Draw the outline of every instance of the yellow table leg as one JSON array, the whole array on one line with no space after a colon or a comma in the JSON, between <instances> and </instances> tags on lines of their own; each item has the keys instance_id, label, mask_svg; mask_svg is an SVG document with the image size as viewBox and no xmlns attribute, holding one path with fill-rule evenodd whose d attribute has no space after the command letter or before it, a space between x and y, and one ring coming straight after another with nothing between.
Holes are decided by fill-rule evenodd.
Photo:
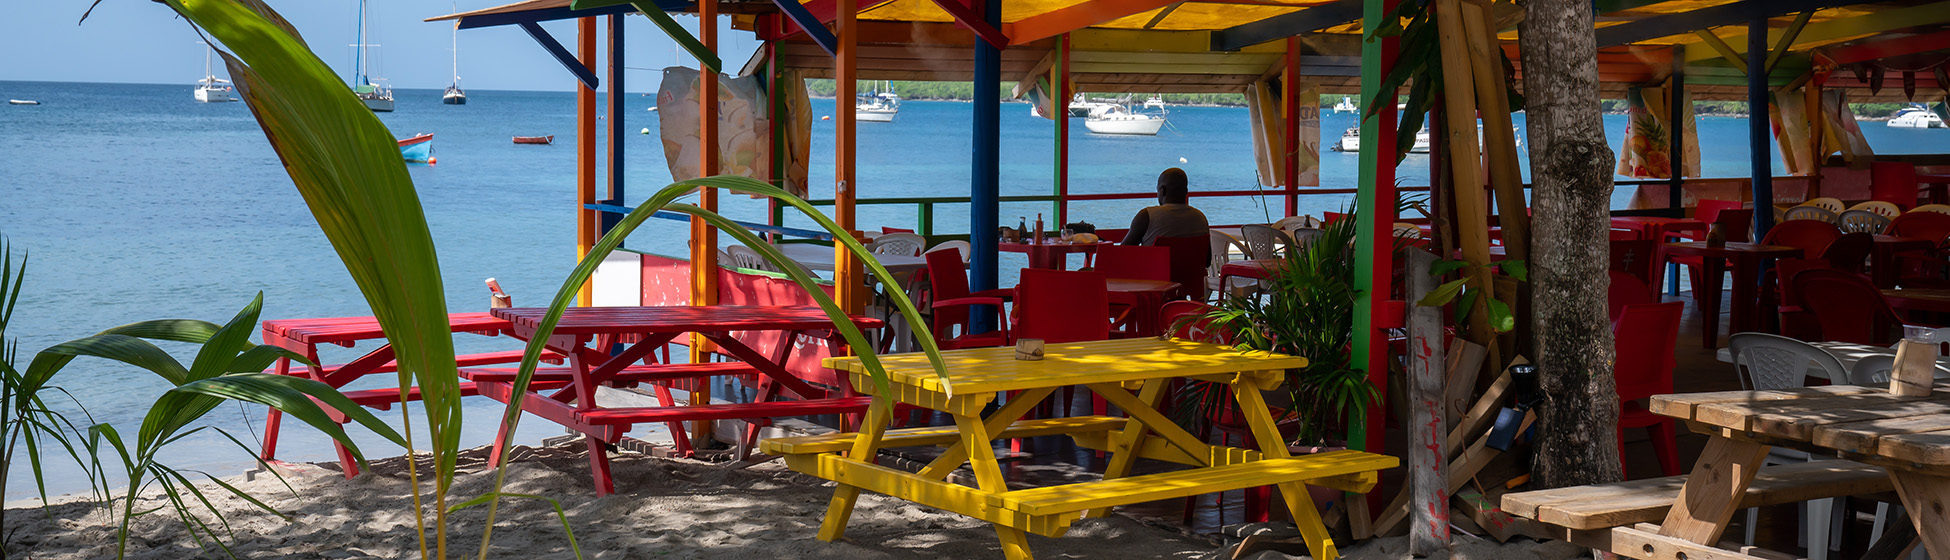
<instances>
[{"instance_id":1,"label":"yellow table leg","mask_svg":"<svg viewBox=\"0 0 1950 560\"><path fill-rule=\"evenodd\" d=\"M1030 552L1025 531L1001 525L994 525L1001 544L1002 551L1006 560L1033 560L1033 556Z\"/></svg>"},{"instance_id":2,"label":"yellow table leg","mask_svg":"<svg viewBox=\"0 0 1950 560\"><path fill-rule=\"evenodd\" d=\"M987 493L1000 493L1009 491L994 453L988 423L977 417L956 415L955 419L962 436L962 446L969 454L968 462L975 475L979 489ZM1026 533L1020 529L997 524L995 528L1006 560L1029 560L1033 558L1028 546ZM990 420L996 420L1003 414L994 414Z\"/></svg>"},{"instance_id":3,"label":"yellow table leg","mask_svg":"<svg viewBox=\"0 0 1950 560\"><path fill-rule=\"evenodd\" d=\"M1230 384L1241 415L1252 431L1263 456L1267 458L1284 458L1289 456L1285 440L1280 434L1259 389L1248 383L1236 382ZM1333 560L1339 556L1336 546L1318 514L1318 510L1305 490L1303 483L1293 482L1278 485L1298 529L1307 543L1313 557L1319 560Z\"/></svg>"},{"instance_id":4,"label":"yellow table leg","mask_svg":"<svg viewBox=\"0 0 1950 560\"><path fill-rule=\"evenodd\" d=\"M1055 388L1042 388L1024 391L993 413L984 424L987 433L996 433L1001 432L1020 419L1056 390ZM948 448L938 457L918 472L917 476L932 480L944 479L955 469L967 461L969 456L967 447L960 441Z\"/></svg>"},{"instance_id":5,"label":"yellow table leg","mask_svg":"<svg viewBox=\"0 0 1950 560\"><path fill-rule=\"evenodd\" d=\"M1111 454L1111 459L1102 477L1106 480L1127 476L1138 455L1137 451L1143 443L1147 428L1139 415L1131 415L1124 427L1109 443L1107 451ZM1169 384L1167 380L1153 380L1145 384L1139 391L1138 399L1149 409L1154 409L1163 395L1162 389ZM1101 518L1109 514L1110 508L1106 507L1087 511L1085 517Z\"/></svg>"},{"instance_id":6,"label":"yellow table leg","mask_svg":"<svg viewBox=\"0 0 1950 560\"><path fill-rule=\"evenodd\" d=\"M870 463L874 462L877 450L891 416L893 405L890 397L880 396L873 400L861 427L861 437L857 437L849 456ZM840 483L836 488L817 536L821 540L830 542L836 541L844 536L845 527L859 495L860 488Z\"/></svg>"}]
</instances>

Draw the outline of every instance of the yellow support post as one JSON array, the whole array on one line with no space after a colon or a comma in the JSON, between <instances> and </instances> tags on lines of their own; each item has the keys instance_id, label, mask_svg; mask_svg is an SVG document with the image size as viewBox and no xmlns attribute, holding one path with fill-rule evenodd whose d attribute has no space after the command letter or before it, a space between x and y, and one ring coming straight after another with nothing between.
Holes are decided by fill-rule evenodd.
<instances>
[{"instance_id":1,"label":"yellow support post","mask_svg":"<svg viewBox=\"0 0 1950 560\"><path fill-rule=\"evenodd\" d=\"M600 217L587 206L595 202L596 178L596 99L594 89L585 84L579 84L576 90L576 170L577 262L582 261L598 239L597 231L600 226ZM577 53L579 63L593 73L596 69L596 20L592 17L578 18ZM593 306L593 284L585 281L578 290L579 306Z\"/></svg>"}]
</instances>

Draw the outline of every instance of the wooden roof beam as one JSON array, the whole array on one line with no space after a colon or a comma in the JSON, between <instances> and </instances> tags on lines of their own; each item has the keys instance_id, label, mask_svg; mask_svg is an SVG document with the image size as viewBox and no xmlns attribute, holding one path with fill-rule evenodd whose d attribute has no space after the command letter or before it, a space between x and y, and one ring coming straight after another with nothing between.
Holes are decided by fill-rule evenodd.
<instances>
[{"instance_id":1,"label":"wooden roof beam","mask_svg":"<svg viewBox=\"0 0 1950 560\"><path fill-rule=\"evenodd\" d=\"M831 31L825 27L824 22L804 5L796 0L772 0L788 20L796 24L802 31L806 32L811 40L818 45L830 55L837 56L837 39Z\"/></svg>"},{"instance_id":2,"label":"wooden roof beam","mask_svg":"<svg viewBox=\"0 0 1950 560\"><path fill-rule=\"evenodd\" d=\"M1844 65L1891 57L1950 49L1950 30L1931 33L1876 40L1824 50L1823 55L1837 64Z\"/></svg>"},{"instance_id":3,"label":"wooden roof beam","mask_svg":"<svg viewBox=\"0 0 1950 560\"><path fill-rule=\"evenodd\" d=\"M1810 23L1801 31L1796 39L1796 44L1816 44L1844 40L1862 36L1927 25L1950 23L1950 2L1933 2L1900 8L1889 9L1859 16ZM1687 49L1686 56L1688 62L1713 58L1719 55L1706 49ZM1722 38L1733 44L1743 44L1746 35L1744 31ZM1785 30L1770 30L1770 37L1776 38Z\"/></svg>"},{"instance_id":4,"label":"wooden roof beam","mask_svg":"<svg viewBox=\"0 0 1950 560\"><path fill-rule=\"evenodd\" d=\"M1041 77L1053 67L1058 50L1052 49L1040 59L1038 63L1030 68L1012 89L1011 94L1012 99L1019 99L1036 85L1036 80Z\"/></svg>"},{"instance_id":5,"label":"wooden roof beam","mask_svg":"<svg viewBox=\"0 0 1950 560\"><path fill-rule=\"evenodd\" d=\"M1050 37L1165 7L1176 3L1181 0L1087 0L1080 3L1022 19L1006 26L1014 44L1021 44Z\"/></svg>"},{"instance_id":6,"label":"wooden roof beam","mask_svg":"<svg viewBox=\"0 0 1950 560\"><path fill-rule=\"evenodd\" d=\"M932 0L936 5L953 17L958 25L974 33L983 40L998 49L1006 49L1010 44L1009 38L1000 30L990 25L982 14L976 12L973 6L960 0Z\"/></svg>"},{"instance_id":7,"label":"wooden roof beam","mask_svg":"<svg viewBox=\"0 0 1950 560\"><path fill-rule=\"evenodd\" d=\"M1600 48L1678 35L1715 27L1746 22L1758 17L1770 18L1805 11L1868 3L1864 0L1743 0L1736 2L1643 19L1629 23L1596 29L1597 44ZM1703 56L1711 56L1711 53L1699 53Z\"/></svg>"},{"instance_id":8,"label":"wooden roof beam","mask_svg":"<svg viewBox=\"0 0 1950 560\"><path fill-rule=\"evenodd\" d=\"M1250 46L1324 29L1358 20L1362 16L1363 0L1336 0L1298 11L1268 18L1212 32L1210 49L1216 51L1234 51Z\"/></svg>"}]
</instances>

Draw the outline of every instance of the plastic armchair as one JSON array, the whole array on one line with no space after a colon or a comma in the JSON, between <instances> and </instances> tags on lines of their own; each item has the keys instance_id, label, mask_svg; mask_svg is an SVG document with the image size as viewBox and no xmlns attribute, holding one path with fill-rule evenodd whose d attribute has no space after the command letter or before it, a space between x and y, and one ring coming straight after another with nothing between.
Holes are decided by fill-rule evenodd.
<instances>
[{"instance_id":1,"label":"plastic armchair","mask_svg":"<svg viewBox=\"0 0 1950 560\"><path fill-rule=\"evenodd\" d=\"M1013 294L1013 290L999 289L970 293L965 268L958 254L951 251L936 251L925 254L933 301L926 307L933 312L931 332L940 347L944 349L972 348L1005 345L1012 342L1007 322L1003 320L999 330L986 333L973 333L971 307L978 305L993 305L999 312ZM953 331L959 326L963 333L957 334Z\"/></svg>"},{"instance_id":2,"label":"plastic armchair","mask_svg":"<svg viewBox=\"0 0 1950 560\"><path fill-rule=\"evenodd\" d=\"M970 242L962 240L951 240L942 242L927 250L926 253L947 250L953 250L958 252L961 260L966 264L969 260L972 249Z\"/></svg>"},{"instance_id":3,"label":"plastic armchair","mask_svg":"<svg viewBox=\"0 0 1950 560\"><path fill-rule=\"evenodd\" d=\"M1728 345L1744 386L1749 389L1766 390L1792 389L1805 386L1810 364L1820 369L1834 383L1845 383L1848 374L1838 359L1827 352L1801 341L1763 333L1737 333L1730 337ZM1806 510L1807 524L1804 536L1809 543L1828 543L1835 511L1843 505L1831 498L1809 501ZM1769 450L1766 464L1788 464L1806 462L1815 459L1809 453L1776 447ZM1757 518L1757 508L1747 510L1747 543L1752 544ZM1809 546L1810 558L1825 558L1829 546Z\"/></svg>"},{"instance_id":4,"label":"plastic armchair","mask_svg":"<svg viewBox=\"0 0 1950 560\"><path fill-rule=\"evenodd\" d=\"M1316 239L1324 235L1325 231L1318 228L1300 228L1287 231L1290 237L1291 246L1303 250L1310 245Z\"/></svg>"},{"instance_id":5,"label":"plastic armchair","mask_svg":"<svg viewBox=\"0 0 1950 560\"><path fill-rule=\"evenodd\" d=\"M1609 281L1607 301L1608 318L1614 322L1618 321L1623 311L1629 306L1657 304L1658 302L1644 282L1630 273L1614 269L1608 271Z\"/></svg>"},{"instance_id":6,"label":"plastic armchair","mask_svg":"<svg viewBox=\"0 0 1950 560\"><path fill-rule=\"evenodd\" d=\"M733 268L739 268L772 272L784 272L781 268L767 260L764 256L754 250L742 245L731 245L725 249L726 262Z\"/></svg>"},{"instance_id":7,"label":"plastic armchair","mask_svg":"<svg viewBox=\"0 0 1950 560\"><path fill-rule=\"evenodd\" d=\"M1133 279L1167 281L1171 280L1170 258L1171 248L1160 246L1111 245L1098 248L1093 270L1104 274L1109 278Z\"/></svg>"},{"instance_id":8,"label":"plastic armchair","mask_svg":"<svg viewBox=\"0 0 1950 560\"><path fill-rule=\"evenodd\" d=\"M1650 433L1662 476L1675 476L1681 473L1672 418L1652 413L1641 401L1659 395L1673 393L1674 353L1684 302L1647 304L1625 305L1613 325L1616 354L1614 369L1616 390L1622 406L1618 422L1621 470L1623 466L1623 428L1645 428Z\"/></svg>"},{"instance_id":9,"label":"plastic armchair","mask_svg":"<svg viewBox=\"0 0 1950 560\"><path fill-rule=\"evenodd\" d=\"M1872 200L1859 203L1847 209L1850 210L1865 210L1885 217L1892 218L1899 216L1903 213L1902 209L1896 203L1878 200Z\"/></svg>"},{"instance_id":10,"label":"plastic armchair","mask_svg":"<svg viewBox=\"0 0 1950 560\"><path fill-rule=\"evenodd\" d=\"M1803 203L1803 205L1813 206L1822 208L1839 215L1846 208L1840 199L1829 197L1818 197L1820 198L1811 199Z\"/></svg>"},{"instance_id":11,"label":"plastic armchair","mask_svg":"<svg viewBox=\"0 0 1950 560\"><path fill-rule=\"evenodd\" d=\"M1023 269L1020 276L1021 281L1016 290L1014 337L1041 339L1050 344L1110 339L1110 306L1105 274L1096 272Z\"/></svg>"},{"instance_id":12,"label":"plastic armchair","mask_svg":"<svg viewBox=\"0 0 1950 560\"><path fill-rule=\"evenodd\" d=\"M1213 251L1209 237L1156 237L1153 245L1170 248L1169 261L1170 281L1180 284L1180 293L1169 296L1173 299L1191 299L1203 301L1207 295L1204 282L1212 256Z\"/></svg>"},{"instance_id":13,"label":"plastic armchair","mask_svg":"<svg viewBox=\"0 0 1950 560\"><path fill-rule=\"evenodd\" d=\"M1950 215L1950 205L1942 204L1926 204L1911 209L1910 212L1926 212Z\"/></svg>"},{"instance_id":14,"label":"plastic armchair","mask_svg":"<svg viewBox=\"0 0 1950 560\"><path fill-rule=\"evenodd\" d=\"M1899 339L1903 322L1890 307L1879 289L1859 275L1832 269L1812 269L1796 273L1791 279L1793 292L1800 298L1800 306L1808 311L1819 326L1821 339L1835 341L1887 346ZM1839 383L1845 381L1845 376L1839 375L1833 377ZM1808 297L1818 293L1821 297Z\"/></svg>"},{"instance_id":15,"label":"plastic armchair","mask_svg":"<svg viewBox=\"0 0 1950 560\"><path fill-rule=\"evenodd\" d=\"M926 245L926 239L918 234L908 233L886 233L875 238L865 246L868 251L876 255L919 256Z\"/></svg>"},{"instance_id":16,"label":"plastic armchair","mask_svg":"<svg viewBox=\"0 0 1950 560\"><path fill-rule=\"evenodd\" d=\"M1256 260L1278 258L1283 248L1293 243L1283 231L1266 226L1248 224L1241 227L1242 234L1247 250L1248 258Z\"/></svg>"},{"instance_id":17,"label":"plastic armchair","mask_svg":"<svg viewBox=\"0 0 1950 560\"><path fill-rule=\"evenodd\" d=\"M1800 205L1784 211L1782 223L1793 221L1818 221L1832 224L1838 221L1838 214L1818 206Z\"/></svg>"},{"instance_id":18,"label":"plastic armchair","mask_svg":"<svg viewBox=\"0 0 1950 560\"><path fill-rule=\"evenodd\" d=\"M1838 226L1845 232L1878 234L1886 230L1892 220L1887 216L1868 209L1851 209L1840 213Z\"/></svg>"},{"instance_id":19,"label":"plastic armchair","mask_svg":"<svg viewBox=\"0 0 1950 560\"><path fill-rule=\"evenodd\" d=\"M1778 224L1763 237L1761 244L1793 247L1803 249L1806 258L1817 258L1832 243L1843 235L1842 231L1832 224L1824 221L1808 220L1793 220ZM1806 208L1821 209L1812 207L1800 207Z\"/></svg>"},{"instance_id":20,"label":"plastic armchair","mask_svg":"<svg viewBox=\"0 0 1950 560\"><path fill-rule=\"evenodd\" d=\"M1277 229L1288 231L1301 228L1318 228L1323 224L1319 219L1308 216L1290 216L1274 222L1270 225Z\"/></svg>"}]
</instances>

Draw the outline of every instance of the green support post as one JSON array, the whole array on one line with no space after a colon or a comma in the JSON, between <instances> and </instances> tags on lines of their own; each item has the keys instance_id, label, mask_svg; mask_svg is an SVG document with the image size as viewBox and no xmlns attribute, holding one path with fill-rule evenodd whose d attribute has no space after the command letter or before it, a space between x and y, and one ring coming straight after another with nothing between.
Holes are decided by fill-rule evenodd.
<instances>
[{"instance_id":1,"label":"green support post","mask_svg":"<svg viewBox=\"0 0 1950 560\"><path fill-rule=\"evenodd\" d=\"M1395 216L1395 160L1391 149L1364 149L1359 152L1359 180L1357 197L1356 284L1361 289L1354 319L1351 364L1364 370L1378 394L1387 394L1386 340L1380 325L1397 321L1378 322L1376 318L1388 314L1392 263L1392 226ZM1360 127L1364 146L1394 147L1397 115L1393 108L1396 91L1382 91L1381 82L1395 63L1399 45L1399 38L1387 38L1362 44L1361 90L1363 116ZM1353 450L1383 451L1382 424L1385 417L1382 403L1373 403L1362 418L1350 412L1347 445ZM1364 21L1379 22L1393 12L1398 0L1365 0ZM1381 492L1375 491L1366 496L1371 511L1379 511ZM1382 111L1366 115L1367 108L1375 106L1378 98L1385 98Z\"/></svg>"}]
</instances>

